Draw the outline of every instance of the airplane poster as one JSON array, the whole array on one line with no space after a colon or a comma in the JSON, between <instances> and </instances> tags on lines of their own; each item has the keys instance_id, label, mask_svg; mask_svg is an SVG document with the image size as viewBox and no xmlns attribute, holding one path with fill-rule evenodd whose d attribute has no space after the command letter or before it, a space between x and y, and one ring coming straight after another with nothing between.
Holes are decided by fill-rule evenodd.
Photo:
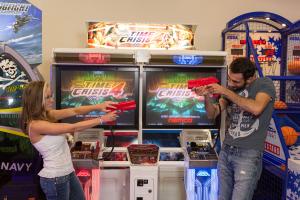
<instances>
[{"instance_id":1,"label":"airplane poster","mask_svg":"<svg viewBox=\"0 0 300 200\"><path fill-rule=\"evenodd\" d=\"M23 0L0 0L0 43L4 43L9 46L23 56L26 61L32 66L30 67L35 67L42 62L42 11L27 1Z\"/></svg>"}]
</instances>

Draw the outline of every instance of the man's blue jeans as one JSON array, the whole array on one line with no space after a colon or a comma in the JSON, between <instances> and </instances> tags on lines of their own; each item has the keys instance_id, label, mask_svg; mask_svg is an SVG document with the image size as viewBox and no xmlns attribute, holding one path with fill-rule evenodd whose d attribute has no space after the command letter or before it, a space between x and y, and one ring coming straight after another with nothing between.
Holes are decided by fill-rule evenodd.
<instances>
[{"instance_id":1,"label":"man's blue jeans","mask_svg":"<svg viewBox=\"0 0 300 200\"><path fill-rule=\"evenodd\" d=\"M260 177L262 170L262 158L263 152L257 150L249 149L245 149L231 146L224 144L221 151L219 155L218 166L218 171L219 191L218 200L251 200L258 181Z\"/></svg>"},{"instance_id":2,"label":"man's blue jeans","mask_svg":"<svg viewBox=\"0 0 300 200\"><path fill-rule=\"evenodd\" d=\"M48 178L40 177L40 181L41 187L46 196L47 200L83 200L85 199L83 190L78 178L73 171L71 174L64 176L53 178Z\"/></svg>"}]
</instances>

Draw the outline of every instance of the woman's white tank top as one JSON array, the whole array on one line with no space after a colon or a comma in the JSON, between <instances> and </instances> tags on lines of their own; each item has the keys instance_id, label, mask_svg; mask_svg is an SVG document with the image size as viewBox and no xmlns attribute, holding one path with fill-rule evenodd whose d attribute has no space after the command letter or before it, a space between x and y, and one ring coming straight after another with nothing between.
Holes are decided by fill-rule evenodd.
<instances>
[{"instance_id":1,"label":"woman's white tank top","mask_svg":"<svg viewBox=\"0 0 300 200\"><path fill-rule=\"evenodd\" d=\"M39 176L47 178L51 178L68 175L69 174L74 171L74 169L71 158L70 151L65 135L44 135L41 140L33 144L33 145L39 152L42 155L44 164L43 165L43 169L39 172Z\"/></svg>"}]
</instances>

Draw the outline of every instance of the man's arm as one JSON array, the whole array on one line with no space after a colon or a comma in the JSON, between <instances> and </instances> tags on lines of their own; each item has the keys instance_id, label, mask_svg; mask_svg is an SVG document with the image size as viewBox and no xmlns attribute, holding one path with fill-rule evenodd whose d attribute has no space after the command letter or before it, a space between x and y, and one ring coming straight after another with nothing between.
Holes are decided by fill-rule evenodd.
<instances>
[{"instance_id":1,"label":"man's arm","mask_svg":"<svg viewBox=\"0 0 300 200\"><path fill-rule=\"evenodd\" d=\"M194 91L197 95L202 96L204 96L205 107L207 114L207 115L209 119L214 119L225 109L227 105L227 101L223 98L222 97L218 100L218 104L213 103L214 100L210 98L212 97L209 96L212 96L207 89L207 86L202 86L195 88Z\"/></svg>"},{"instance_id":2,"label":"man's arm","mask_svg":"<svg viewBox=\"0 0 300 200\"><path fill-rule=\"evenodd\" d=\"M212 99L207 95L205 97L205 107L207 114L208 118L210 119L214 119L225 109L227 105L227 101L225 99L221 98L219 99L218 104L212 103Z\"/></svg>"},{"instance_id":3,"label":"man's arm","mask_svg":"<svg viewBox=\"0 0 300 200\"><path fill-rule=\"evenodd\" d=\"M232 91L231 90L227 90L224 94L229 100L236 104L244 110L251 113L256 116L260 115L266 107L267 105L272 99L267 93L261 92L257 93L255 99L251 99L240 96L236 94Z\"/></svg>"},{"instance_id":4,"label":"man's arm","mask_svg":"<svg viewBox=\"0 0 300 200\"><path fill-rule=\"evenodd\" d=\"M253 114L257 116L261 114L267 105L272 99L270 95L265 92L258 92L255 97L255 99L246 98L241 96L230 90L220 85L216 84L212 84L208 86L211 93L216 93L224 95L228 100L236 104L244 110Z\"/></svg>"}]
</instances>

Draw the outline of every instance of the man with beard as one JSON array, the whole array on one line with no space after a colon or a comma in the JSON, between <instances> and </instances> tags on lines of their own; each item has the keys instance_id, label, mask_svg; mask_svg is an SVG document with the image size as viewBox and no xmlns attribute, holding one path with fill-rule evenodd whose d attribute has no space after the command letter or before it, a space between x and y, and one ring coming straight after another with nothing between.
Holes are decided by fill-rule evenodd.
<instances>
[{"instance_id":1,"label":"man with beard","mask_svg":"<svg viewBox=\"0 0 300 200\"><path fill-rule=\"evenodd\" d=\"M211 84L206 86L195 88L196 94L205 96L205 107L209 118L216 118L222 110L227 110L226 123L226 132L221 151L219 155L218 168L219 191L218 200L251 200L258 180L261 174L262 168L262 156L264 148L264 143L272 114L275 95L275 88L271 79L265 77L261 78L256 78L256 67L249 59L244 57L235 59L229 66L228 77L228 88L224 87L218 84ZM217 104L212 103L213 94L220 94L221 96Z\"/></svg>"}]
</instances>

